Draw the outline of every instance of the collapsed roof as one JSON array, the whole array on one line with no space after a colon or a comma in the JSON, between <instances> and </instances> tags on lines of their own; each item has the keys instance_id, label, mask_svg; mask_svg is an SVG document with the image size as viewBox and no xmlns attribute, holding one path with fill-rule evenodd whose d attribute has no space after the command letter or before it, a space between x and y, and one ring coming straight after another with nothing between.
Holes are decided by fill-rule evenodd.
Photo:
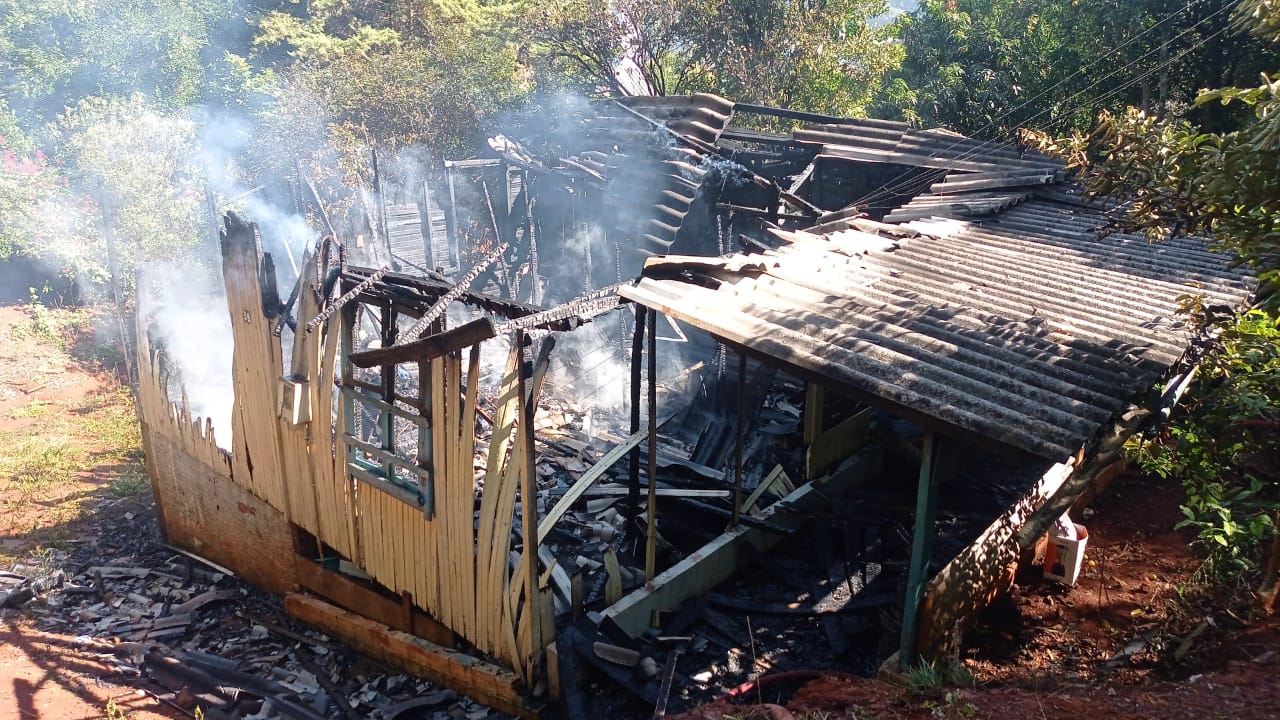
<instances>
[{"instance_id":1,"label":"collapsed roof","mask_svg":"<svg viewBox=\"0 0 1280 720\"><path fill-rule=\"evenodd\" d=\"M1183 237L1158 244L1112 229L1101 205L1081 197L1059 161L1025 148L975 140L942 130L918 130L900 122L843 118L737 103L710 95L612 100L571 111L555 155L539 160L521 143L501 137L490 144L505 161L526 171L519 192L537 192L539 178L600 200L591 204L617 251L619 294L808 376L949 433L985 441L1056 461L1075 454L1110 416L1172 370L1196 332L1178 315L1182 296L1200 294L1207 303L1237 306L1248 298L1254 281L1199 237Z\"/></svg>"}]
</instances>

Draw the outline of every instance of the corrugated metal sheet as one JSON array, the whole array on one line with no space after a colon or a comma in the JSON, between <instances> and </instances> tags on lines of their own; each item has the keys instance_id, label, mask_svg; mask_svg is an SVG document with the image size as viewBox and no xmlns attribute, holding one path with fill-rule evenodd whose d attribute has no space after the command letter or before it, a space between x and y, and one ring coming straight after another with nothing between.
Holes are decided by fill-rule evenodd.
<instances>
[{"instance_id":1,"label":"corrugated metal sheet","mask_svg":"<svg viewBox=\"0 0 1280 720\"><path fill-rule=\"evenodd\" d=\"M610 101L593 105L596 114L583 118L586 150L563 160L570 168L577 166L591 171L608 183L609 191L625 201L617 204L623 211L618 218L619 230L634 238L640 250L650 253L667 252L672 248L696 194L709 168L703 153L676 141L670 136ZM624 98L620 103L651 120L707 145L715 145L733 114L733 103L714 95L698 94L688 96Z\"/></svg>"},{"instance_id":2,"label":"corrugated metal sheet","mask_svg":"<svg viewBox=\"0 0 1280 720\"><path fill-rule=\"evenodd\" d=\"M1126 402L1169 370L1183 353L1191 332L1177 316L1178 297L1202 291L1213 301L1237 305L1249 295L1249 280L1193 237L1152 246L1136 235L1100 235L1101 212L1081 205L1033 199L987 218L968 220L940 217L909 224L922 235L897 240L852 229L825 234L780 233L786 244L764 255L651 263L640 281L619 291L625 297L692 324L722 338L949 426L1059 462L1073 454Z\"/></svg>"}]
</instances>

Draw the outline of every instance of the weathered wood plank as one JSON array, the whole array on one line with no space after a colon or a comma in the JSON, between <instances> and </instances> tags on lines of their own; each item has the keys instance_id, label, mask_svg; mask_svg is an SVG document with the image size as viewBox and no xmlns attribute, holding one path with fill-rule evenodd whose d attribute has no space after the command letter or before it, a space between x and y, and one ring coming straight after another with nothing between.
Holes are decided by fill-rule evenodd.
<instances>
[{"instance_id":1,"label":"weathered wood plank","mask_svg":"<svg viewBox=\"0 0 1280 720\"><path fill-rule=\"evenodd\" d=\"M631 637L637 637L647 629L654 611L673 609L688 598L704 593L732 575L737 568L751 557L777 544L784 538L761 527L740 525L727 531L678 563L659 574L643 588L637 589L604 611L604 619ZM875 477L879 473L880 457L877 450L869 449L849 459L830 474L806 484L762 512L760 517L782 527L797 528L806 523L809 513L856 485Z\"/></svg>"},{"instance_id":2,"label":"weathered wood plank","mask_svg":"<svg viewBox=\"0 0 1280 720\"><path fill-rule=\"evenodd\" d=\"M483 317L451 330L421 338L408 343L354 353L349 358L354 366L364 368L433 359L452 353L494 337L496 332L494 324L490 318Z\"/></svg>"},{"instance_id":3,"label":"weathered wood plank","mask_svg":"<svg viewBox=\"0 0 1280 720\"><path fill-rule=\"evenodd\" d=\"M484 604L483 596L478 596L476 591L475 534L474 510L475 504L475 423L481 365L480 344L475 344L470 348L465 379L466 393L459 411L458 444L458 484L465 488L466 494L459 506L459 547L458 564L460 575L459 581L464 593L463 601L468 615L467 634L469 638L481 635L485 620L481 618L481 608Z\"/></svg>"},{"instance_id":4,"label":"weathered wood plank","mask_svg":"<svg viewBox=\"0 0 1280 720\"><path fill-rule=\"evenodd\" d=\"M418 636L445 647L453 647L455 640L453 632L420 610L412 613L412 626L406 626L400 600L341 573L327 569L302 557L298 557L295 572L297 584L305 589L322 596L330 602L369 619Z\"/></svg>"},{"instance_id":5,"label":"weathered wood plank","mask_svg":"<svg viewBox=\"0 0 1280 720\"><path fill-rule=\"evenodd\" d=\"M480 597L493 598L506 591L507 565L507 554L510 544L510 529L514 510L515 484L507 470L512 429L518 413L517 398L520 389L517 368L519 354L514 346L509 354L497 403L494 429L490 440L476 544L476 560L478 576L478 592ZM502 626L510 624L504 601L496 612L503 620L485 629L479 644L487 651L498 653L500 648L506 648L507 634Z\"/></svg>"},{"instance_id":6,"label":"weathered wood plank","mask_svg":"<svg viewBox=\"0 0 1280 720\"><path fill-rule=\"evenodd\" d=\"M293 544L288 522L283 513L232 480L226 472L228 467L212 468L193 462L191 456L181 444L164 432L152 432L148 443L155 469L154 480L158 502L164 506L166 539L169 543L197 554L232 569L245 579L269 591L284 592L292 587Z\"/></svg>"},{"instance_id":7,"label":"weathered wood plank","mask_svg":"<svg viewBox=\"0 0 1280 720\"><path fill-rule=\"evenodd\" d=\"M539 717L541 709L530 704L520 680L514 673L471 656L397 630L336 607L318 599L295 593L285 595L285 609L293 617L316 626L328 634L341 639L362 653L399 669L458 690L478 701L506 713L527 718Z\"/></svg>"}]
</instances>

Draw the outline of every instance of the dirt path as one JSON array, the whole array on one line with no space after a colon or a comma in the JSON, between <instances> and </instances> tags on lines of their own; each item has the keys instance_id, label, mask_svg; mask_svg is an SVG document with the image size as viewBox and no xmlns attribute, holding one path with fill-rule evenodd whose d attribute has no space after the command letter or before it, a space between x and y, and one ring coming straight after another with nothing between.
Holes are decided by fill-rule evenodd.
<instances>
[{"instance_id":1,"label":"dirt path","mask_svg":"<svg viewBox=\"0 0 1280 720\"><path fill-rule=\"evenodd\" d=\"M146 513L147 496L132 405L112 374L102 370L99 360L109 349L97 345L93 334L71 332L91 317L84 311L32 310L26 306L0 306L0 471L0 568L31 573L53 549L100 541L94 527L105 517ZM0 720L104 718L139 720L187 717L128 685L130 680L78 649L75 637L41 631L31 613L0 609Z\"/></svg>"}]
</instances>

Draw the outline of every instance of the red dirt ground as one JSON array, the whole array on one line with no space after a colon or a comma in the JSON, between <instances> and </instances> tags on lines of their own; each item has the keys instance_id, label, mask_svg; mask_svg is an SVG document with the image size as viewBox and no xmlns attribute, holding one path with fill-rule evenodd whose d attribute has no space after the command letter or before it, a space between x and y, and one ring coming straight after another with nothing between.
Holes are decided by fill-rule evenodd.
<instances>
[{"instance_id":1,"label":"red dirt ground","mask_svg":"<svg viewBox=\"0 0 1280 720\"><path fill-rule=\"evenodd\" d=\"M38 631L31 615L7 608L0 611L0 720L71 720L108 717L107 707L112 704L121 712L112 719L153 720L187 717L130 687L124 679L76 649L73 637ZM22 306L0 306L0 435L0 453L10 454L15 438L47 432L46 413L81 413L89 399L118 385L118 380L92 362L81 362L36 335L10 330L30 325L30 313ZM66 480L33 487L22 486L11 477L0 477L0 568L7 568L35 548L70 542L95 542L90 517L107 513L145 512L150 498L141 501L107 497L106 490L110 477L119 470L117 461L97 466L91 441L79 437L75 441L89 463ZM40 409L34 415L23 409Z\"/></svg>"}]
</instances>

